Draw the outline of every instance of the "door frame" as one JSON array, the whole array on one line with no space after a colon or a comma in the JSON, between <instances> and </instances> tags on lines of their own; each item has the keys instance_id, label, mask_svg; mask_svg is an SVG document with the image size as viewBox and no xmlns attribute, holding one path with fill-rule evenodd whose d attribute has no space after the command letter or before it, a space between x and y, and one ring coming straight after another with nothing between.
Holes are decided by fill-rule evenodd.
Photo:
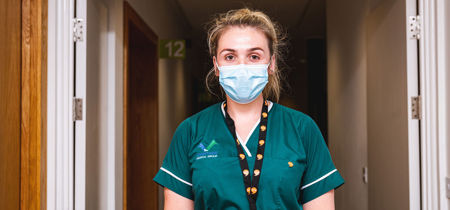
<instances>
[{"instance_id":1,"label":"door frame","mask_svg":"<svg viewBox=\"0 0 450 210\"><path fill-rule=\"evenodd\" d=\"M421 171L420 160L420 149L421 148L420 141L420 121L412 118L412 99L420 94L419 73L419 63L420 63L418 55L419 50L418 41L412 38L412 33L409 29L408 24L406 24L405 30L407 31L405 39L406 40L407 72L407 95L408 127L408 147L409 177L409 208L412 210L421 210L421 179L420 175ZM406 11L405 24L409 21L409 16L416 16L418 5L416 0L406 0Z\"/></svg>"},{"instance_id":2,"label":"door frame","mask_svg":"<svg viewBox=\"0 0 450 210\"><path fill-rule=\"evenodd\" d=\"M47 94L48 94L47 108L52 111L47 114L48 118L47 171L47 209L85 209L85 180L86 176L85 163L85 130L77 128L77 133L81 130L83 135L77 134L78 141L75 145L75 124L85 124L86 114L85 82L86 58L86 45L84 41L74 44L73 37L73 17L84 19L82 40L86 40L86 25L87 0L46 0L48 4L48 82ZM115 144L117 136L115 126L120 123L120 117L115 115L116 107L115 102L119 84L116 85L117 66L121 66L120 62L116 63L115 57L121 42L121 36L116 37L113 31L108 33L108 48L111 47L108 53L108 69L112 70L108 75L108 103L112 105L108 110L108 161L101 164L107 164L108 176L108 188L107 203L108 209L120 209L118 198L121 193L121 186L117 184L122 179L115 170L121 167L121 163L115 155L122 155L116 151ZM84 82L76 87L85 89L77 92L77 97L83 98L83 121L73 122L72 109L75 87L75 61L78 75L84 73ZM122 13L111 13L107 15L112 21L107 26L113 30L121 30L119 21ZM119 6L114 2L106 2L107 9L119 10ZM75 7L77 7L78 14L75 14ZM75 44L78 48L75 55ZM75 56L79 56L76 61Z\"/></svg>"},{"instance_id":3,"label":"door frame","mask_svg":"<svg viewBox=\"0 0 450 210\"><path fill-rule=\"evenodd\" d=\"M74 84L74 45L73 41L72 20L74 16L74 0L48 0L48 56L47 60L48 64L47 109L47 144L47 204L46 209L73 209L74 203L74 126L72 119L72 103Z\"/></svg>"},{"instance_id":4,"label":"door frame","mask_svg":"<svg viewBox=\"0 0 450 210\"><path fill-rule=\"evenodd\" d=\"M158 37L139 15L126 0L123 4L123 186L122 190L123 194L123 210L127 210L127 146L128 140L127 136L128 106L128 72L129 74L128 63L129 38L128 36L129 26L128 21L132 22L136 26L158 47ZM156 78L158 78L158 71L156 71ZM158 90L155 97L158 98ZM156 121L158 121L158 117L156 114ZM156 64L156 69L158 69L158 64ZM157 108L158 110L158 103L156 103ZM159 162L158 157L157 160ZM155 80L158 81L158 79ZM155 86L158 87L158 85ZM155 135L158 136L158 134Z\"/></svg>"},{"instance_id":5,"label":"door frame","mask_svg":"<svg viewBox=\"0 0 450 210\"><path fill-rule=\"evenodd\" d=\"M86 175L87 177L86 168L86 121L87 81L87 45L88 21L87 9L88 11L87 0L75 0L74 10L74 16L71 16L82 20L80 24L82 28L82 33L79 33L80 39L79 41L74 42L74 55L72 59L74 64L73 71L73 77L72 84L74 84L72 95L73 98L82 98L82 119L80 120L73 121L74 130L73 141L74 152L72 156L73 160L73 165L74 175L73 179L74 191L74 203L73 208L76 210L84 210L86 207ZM73 30L74 26L73 25L75 21L71 21ZM71 37L75 40L74 36Z\"/></svg>"},{"instance_id":6,"label":"door frame","mask_svg":"<svg viewBox=\"0 0 450 210\"><path fill-rule=\"evenodd\" d=\"M419 14L422 18L422 37L419 41L420 45L420 89L422 100L421 136L422 190L422 209L448 209L449 205L446 195L446 183L448 159L447 142L450 136L447 130L449 123L448 114L450 105L447 98L446 93L450 85L446 73L450 64L445 62L448 57L446 54L446 45L450 40L445 33L450 30L450 24L445 22L446 18L445 13L450 11L446 11L446 0L419 0Z\"/></svg>"}]
</instances>

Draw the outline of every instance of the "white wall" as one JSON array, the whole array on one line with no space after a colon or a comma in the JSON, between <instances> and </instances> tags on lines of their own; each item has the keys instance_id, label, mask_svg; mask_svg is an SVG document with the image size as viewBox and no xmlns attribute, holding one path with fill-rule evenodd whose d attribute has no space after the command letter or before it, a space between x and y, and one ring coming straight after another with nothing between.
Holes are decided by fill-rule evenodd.
<instances>
[{"instance_id":1,"label":"white wall","mask_svg":"<svg viewBox=\"0 0 450 210\"><path fill-rule=\"evenodd\" d=\"M86 172L85 203L86 209L107 209L108 195L104 190L108 189L108 180L103 177L108 177L108 127L106 122L108 121L108 111L109 107L107 94L108 90L108 51L107 22L108 14L105 3L101 1L87 1L88 11L87 20L89 23L87 27L88 34L86 39L87 45L87 49L86 92Z\"/></svg>"},{"instance_id":2,"label":"white wall","mask_svg":"<svg viewBox=\"0 0 450 210\"><path fill-rule=\"evenodd\" d=\"M446 166L446 170L442 174L450 179L450 62L448 59L450 55L450 1L439 1L444 4L439 12L443 12L444 19L442 25L443 23L443 32L441 35L445 42L438 44L444 46L443 55L442 53L441 58L444 58L443 61L444 66L443 69L445 81L446 86L444 90L437 90L443 92L443 94L447 100L439 103L444 103L445 115L441 117L445 118L440 122L445 126L442 130L444 136L443 136L442 141L445 142L446 146L444 150L446 154ZM450 207L450 199L446 198L446 195L441 196L441 208L444 206ZM446 186L445 182L440 185L445 189L440 192L446 192ZM445 177L441 177L441 181L442 179Z\"/></svg>"},{"instance_id":3,"label":"white wall","mask_svg":"<svg viewBox=\"0 0 450 210\"><path fill-rule=\"evenodd\" d=\"M327 28L328 85L328 126L329 148L336 166L344 178L346 183L336 191L335 197L336 203L336 209L355 210L368 210L368 186L362 182L362 168L367 165L367 80L367 68L366 27L365 22L368 12L368 0L344 0L340 1L328 0L326 4Z\"/></svg>"},{"instance_id":4,"label":"white wall","mask_svg":"<svg viewBox=\"0 0 450 210\"><path fill-rule=\"evenodd\" d=\"M104 167L92 168L87 175L87 179L96 180L106 180L104 184L92 182L86 189L90 189L86 198L87 209L122 209L123 205L123 110L123 0L95 0L106 4L108 18L107 49L107 74L97 75L103 79L107 78L106 89L99 90L98 96L103 96L107 103L107 118L101 120L99 125L107 128L106 136L99 137L97 142L91 142L98 150L99 154L104 154L103 150L106 150L106 155L91 155L90 161L96 162L91 164ZM158 87L159 103L159 152L159 161L162 162L173 134L178 124L187 117L189 106L183 105L186 103L190 104L189 92L186 86L189 76L184 60L167 60L161 59L159 63L158 77L159 83ZM180 13L173 1L161 0L129 0L130 4L156 34L159 39L187 38L190 28Z\"/></svg>"},{"instance_id":5,"label":"white wall","mask_svg":"<svg viewBox=\"0 0 450 210\"><path fill-rule=\"evenodd\" d=\"M188 79L187 71L182 60L177 60L159 59L158 83L158 94L159 122L158 126L159 138L159 160L161 164L168 148L173 134L179 123L187 117L188 110L186 104L190 104L190 100L187 96L187 89L186 82ZM189 28L186 24L186 20L179 13L176 6L171 1L163 0L129 0L130 4L156 34L159 39L182 38L186 38L186 34L189 34ZM161 202L163 200L163 195L160 187L159 196ZM162 202L160 203L160 207L162 210Z\"/></svg>"},{"instance_id":6,"label":"white wall","mask_svg":"<svg viewBox=\"0 0 450 210\"><path fill-rule=\"evenodd\" d=\"M446 135L447 143L447 177L449 177L450 179L450 145L449 141L450 137L450 60L449 62L447 58L445 65L446 71L447 72L446 77L447 84L446 93L447 99L446 103L447 107L446 125L447 125L446 131L447 131ZM445 34L446 39L445 42L445 46L446 51L444 55L444 57L446 57L450 56L450 3L449 1L445 1ZM450 201L448 198L447 201L447 206L450 206Z\"/></svg>"}]
</instances>

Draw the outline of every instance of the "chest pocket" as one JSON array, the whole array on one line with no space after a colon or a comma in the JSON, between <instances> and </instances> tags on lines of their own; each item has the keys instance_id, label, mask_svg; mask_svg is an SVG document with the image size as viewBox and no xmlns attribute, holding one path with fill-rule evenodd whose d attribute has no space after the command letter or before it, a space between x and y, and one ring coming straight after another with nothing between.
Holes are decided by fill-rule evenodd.
<instances>
[{"instance_id":1,"label":"chest pocket","mask_svg":"<svg viewBox=\"0 0 450 210\"><path fill-rule=\"evenodd\" d=\"M226 157L220 156L216 158L207 158L194 161L192 165L192 175L195 209L240 209L242 205L248 203L245 193L238 159L235 156L231 157Z\"/></svg>"},{"instance_id":2,"label":"chest pocket","mask_svg":"<svg viewBox=\"0 0 450 210\"><path fill-rule=\"evenodd\" d=\"M300 160L293 158L292 160L279 158L265 157L263 162L263 166L260 183L260 189L258 197L258 206L262 209L301 209L301 205L297 202L300 195L300 186L303 174L304 173L306 164L304 160ZM267 201L269 200L273 200L276 206L267 206L272 204L263 201Z\"/></svg>"}]
</instances>

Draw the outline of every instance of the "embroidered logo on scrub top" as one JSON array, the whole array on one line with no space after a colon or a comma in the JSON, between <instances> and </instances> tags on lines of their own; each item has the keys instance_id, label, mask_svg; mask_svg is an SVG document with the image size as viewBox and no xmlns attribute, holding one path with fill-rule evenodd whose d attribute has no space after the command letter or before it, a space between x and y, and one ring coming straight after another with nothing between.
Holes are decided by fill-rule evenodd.
<instances>
[{"instance_id":1,"label":"embroidered logo on scrub top","mask_svg":"<svg viewBox=\"0 0 450 210\"><path fill-rule=\"evenodd\" d=\"M196 160L202 159L205 158L216 158L218 156L218 152L216 151L210 151L215 145L219 145L218 144L215 140L212 140L207 147L202 143L199 144L198 147L199 148L203 151L199 153L196 156Z\"/></svg>"}]
</instances>

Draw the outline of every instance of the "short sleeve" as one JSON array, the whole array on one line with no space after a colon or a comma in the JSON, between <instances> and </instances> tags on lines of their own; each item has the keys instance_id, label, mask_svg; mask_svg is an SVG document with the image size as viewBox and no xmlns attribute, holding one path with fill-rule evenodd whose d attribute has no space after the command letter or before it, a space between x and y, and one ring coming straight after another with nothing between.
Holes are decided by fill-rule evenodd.
<instances>
[{"instance_id":1,"label":"short sleeve","mask_svg":"<svg viewBox=\"0 0 450 210\"><path fill-rule=\"evenodd\" d=\"M189 199L193 200L191 169L189 161L189 150L190 146L191 130L188 120L186 120L180 124L175 133L171 142L167 153L163 161L162 165L160 169L157 173L153 180L160 185L167 188L176 193L180 195Z\"/></svg>"},{"instance_id":2,"label":"short sleeve","mask_svg":"<svg viewBox=\"0 0 450 210\"><path fill-rule=\"evenodd\" d=\"M308 117L300 123L300 127L303 144L306 154L306 169L303 175L300 190L300 202L303 204L315 199L333 189L335 189L345 182L333 164L329 151L322 135L317 125L311 118Z\"/></svg>"}]
</instances>

